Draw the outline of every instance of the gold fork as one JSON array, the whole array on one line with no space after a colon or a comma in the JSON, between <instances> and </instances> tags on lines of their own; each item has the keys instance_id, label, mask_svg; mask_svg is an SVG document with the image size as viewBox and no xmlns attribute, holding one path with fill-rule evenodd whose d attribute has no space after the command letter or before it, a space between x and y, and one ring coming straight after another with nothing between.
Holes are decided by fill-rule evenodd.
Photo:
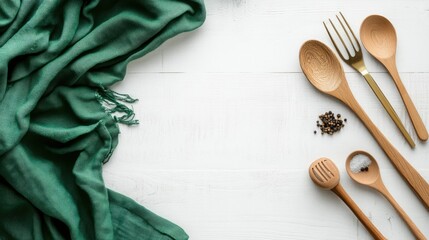
<instances>
[{"instance_id":1,"label":"gold fork","mask_svg":"<svg viewBox=\"0 0 429 240\"><path fill-rule=\"evenodd\" d=\"M336 15L337 20L339 21L345 33L351 44L354 51L354 55L351 54L348 48L331 19L328 20L332 26L345 49L347 54L346 58L343 54L342 54L324 21L323 23L326 30L338 54L341 58L346 63L360 73L364 77L371 88L389 115L401 132L411 147L414 148L415 144L413 140L405 128L394 109L377 84L368 71L364 62L362 53L360 45L355 35L342 13L340 12L342 18L348 29L352 35L355 42L356 42L357 48L354 44L345 26L338 16Z\"/></svg>"}]
</instances>

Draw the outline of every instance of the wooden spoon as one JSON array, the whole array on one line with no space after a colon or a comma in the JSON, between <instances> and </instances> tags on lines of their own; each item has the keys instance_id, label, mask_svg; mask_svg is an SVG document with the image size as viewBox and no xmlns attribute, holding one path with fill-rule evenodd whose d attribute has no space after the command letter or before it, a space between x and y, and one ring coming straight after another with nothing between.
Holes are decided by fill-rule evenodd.
<instances>
[{"instance_id":1,"label":"wooden spoon","mask_svg":"<svg viewBox=\"0 0 429 240\"><path fill-rule=\"evenodd\" d=\"M385 186L382 180L378 164L377 163L373 156L366 152L362 151L355 151L348 156L346 163L346 169L349 176L355 181L360 184L368 186L378 191L389 201L406 223L416 239L421 240L425 240L427 239L410 218L394 199ZM368 167L367 171L360 171L360 169L357 169L359 171L355 171L356 169L352 169L351 164L352 159L358 155L364 155L370 159L371 163Z\"/></svg>"},{"instance_id":2,"label":"wooden spoon","mask_svg":"<svg viewBox=\"0 0 429 240\"><path fill-rule=\"evenodd\" d=\"M324 93L332 96L343 102L347 106L358 116L367 128L398 171L411 188L417 195L429 211L429 185L424 179L393 146L373 123L354 97L349 87L342 67L335 55L327 46L320 42L315 40L310 40L303 44L300 50L300 65L305 75L311 84L320 91Z\"/></svg>"},{"instance_id":3,"label":"wooden spoon","mask_svg":"<svg viewBox=\"0 0 429 240\"><path fill-rule=\"evenodd\" d=\"M414 104L400 78L396 65L396 55L397 39L395 29L388 19L378 15L373 15L366 18L363 22L360 29L360 36L363 43L368 52L381 62L386 68L392 77L397 88L401 96L417 134L422 141L426 141L428 138L428 132Z\"/></svg>"},{"instance_id":4,"label":"wooden spoon","mask_svg":"<svg viewBox=\"0 0 429 240\"><path fill-rule=\"evenodd\" d=\"M340 177L338 169L334 163L330 159L324 158L320 158L312 163L309 169L309 174L314 183L320 187L324 189L330 190L343 200L356 216L372 236L376 239L386 239L378 230L366 216L346 192L340 183Z\"/></svg>"}]
</instances>

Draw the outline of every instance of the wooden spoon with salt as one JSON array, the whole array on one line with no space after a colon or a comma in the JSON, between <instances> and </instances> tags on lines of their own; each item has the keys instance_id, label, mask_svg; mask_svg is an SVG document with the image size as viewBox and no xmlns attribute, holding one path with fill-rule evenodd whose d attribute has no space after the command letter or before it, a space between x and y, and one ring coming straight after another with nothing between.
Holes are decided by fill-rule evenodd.
<instances>
[{"instance_id":1,"label":"wooden spoon with salt","mask_svg":"<svg viewBox=\"0 0 429 240\"><path fill-rule=\"evenodd\" d=\"M302 45L299 55L300 63L303 72L311 84L320 91L336 98L342 102L352 110L361 120L370 132L382 149L386 154L400 174L420 199L426 208L429 209L429 185L425 180L384 136L367 115L354 97L349 87L342 67L339 61L332 51L324 44L316 40L309 40Z\"/></svg>"},{"instance_id":2,"label":"wooden spoon with salt","mask_svg":"<svg viewBox=\"0 0 429 240\"><path fill-rule=\"evenodd\" d=\"M378 191L388 200L405 222L417 240L425 240L427 239L411 219L396 201L387 189L384 184L382 180L379 167L374 157L370 154L364 151L355 151L349 155L346 161L346 169L349 176L356 182L370 187ZM363 161L367 162L365 170L362 171L359 166L359 164L353 164L353 161L362 161L356 157L363 157Z\"/></svg>"}]
</instances>

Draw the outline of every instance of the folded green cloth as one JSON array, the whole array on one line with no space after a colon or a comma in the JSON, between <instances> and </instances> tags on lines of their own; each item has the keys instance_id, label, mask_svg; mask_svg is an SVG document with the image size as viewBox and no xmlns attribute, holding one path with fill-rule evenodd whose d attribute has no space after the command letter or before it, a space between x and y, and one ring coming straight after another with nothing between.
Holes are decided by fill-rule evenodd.
<instances>
[{"instance_id":1,"label":"folded green cloth","mask_svg":"<svg viewBox=\"0 0 429 240\"><path fill-rule=\"evenodd\" d=\"M102 163L107 161L118 142L118 122L134 125L133 112L122 102L134 102L129 96L109 91L108 87L124 78L127 63L153 50L166 40L182 32L195 29L203 23L206 13L201 0L3 0L0 5L0 239L176 239L188 239L187 235L181 228L166 220L159 217L125 196L106 189L102 176Z\"/></svg>"}]
</instances>

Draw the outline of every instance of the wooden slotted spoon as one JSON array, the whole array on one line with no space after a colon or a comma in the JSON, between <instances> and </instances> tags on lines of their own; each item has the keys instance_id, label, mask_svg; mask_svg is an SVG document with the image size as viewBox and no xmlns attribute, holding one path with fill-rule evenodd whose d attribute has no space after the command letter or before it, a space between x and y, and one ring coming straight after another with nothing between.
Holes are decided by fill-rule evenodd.
<instances>
[{"instance_id":1,"label":"wooden slotted spoon","mask_svg":"<svg viewBox=\"0 0 429 240\"><path fill-rule=\"evenodd\" d=\"M358 116L367 128L398 171L429 211L429 185L425 180L409 163L384 136L367 115L354 97L348 85L342 66L332 51L324 44L315 40L311 40L304 43L300 50L299 58L301 67L305 75L309 81L315 88L324 93L330 95L344 103L347 106Z\"/></svg>"},{"instance_id":2,"label":"wooden slotted spoon","mask_svg":"<svg viewBox=\"0 0 429 240\"><path fill-rule=\"evenodd\" d=\"M346 192L340 183L340 175L338 169L334 163L330 159L324 158L320 158L312 163L309 169L309 173L310 177L315 184L324 189L330 190L343 200L356 216L372 236L376 239L386 239L372 223Z\"/></svg>"}]
</instances>

